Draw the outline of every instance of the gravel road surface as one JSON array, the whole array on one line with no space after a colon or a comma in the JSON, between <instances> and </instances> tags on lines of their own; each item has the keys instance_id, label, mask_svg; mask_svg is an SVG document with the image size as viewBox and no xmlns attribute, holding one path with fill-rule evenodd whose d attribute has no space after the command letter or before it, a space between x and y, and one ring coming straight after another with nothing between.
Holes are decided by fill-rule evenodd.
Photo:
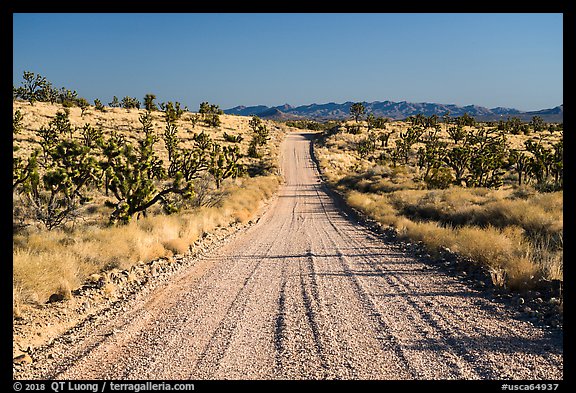
<instances>
[{"instance_id":1,"label":"gravel road surface","mask_svg":"<svg viewBox=\"0 0 576 393\"><path fill-rule=\"evenodd\" d=\"M288 135L282 146L282 168L286 183L281 188L277 199L257 224L169 280L113 318L97 323L83 339L53 351L38 377L60 379L379 379L563 379L563 331L536 326L528 321L513 318L509 310L461 282L388 244L346 215L324 190L310 151L313 134L302 132Z\"/></svg>"}]
</instances>

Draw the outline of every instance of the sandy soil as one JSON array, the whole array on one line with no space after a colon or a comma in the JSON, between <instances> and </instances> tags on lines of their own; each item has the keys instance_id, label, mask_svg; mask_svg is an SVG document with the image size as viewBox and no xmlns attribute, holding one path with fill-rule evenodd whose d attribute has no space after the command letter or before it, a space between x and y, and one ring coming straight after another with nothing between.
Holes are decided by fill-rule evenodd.
<instances>
[{"instance_id":1,"label":"sandy soil","mask_svg":"<svg viewBox=\"0 0 576 393\"><path fill-rule=\"evenodd\" d=\"M513 317L509 309L405 252L396 245L386 243L346 214L325 191L310 153L312 135L303 132L288 135L282 147L282 167L286 181L275 202L257 224L143 296L129 302L112 318L101 318L84 324L35 354L34 362L15 373L16 378L95 379L516 379L563 379L563 339L561 330L544 328Z\"/></svg>"}]
</instances>

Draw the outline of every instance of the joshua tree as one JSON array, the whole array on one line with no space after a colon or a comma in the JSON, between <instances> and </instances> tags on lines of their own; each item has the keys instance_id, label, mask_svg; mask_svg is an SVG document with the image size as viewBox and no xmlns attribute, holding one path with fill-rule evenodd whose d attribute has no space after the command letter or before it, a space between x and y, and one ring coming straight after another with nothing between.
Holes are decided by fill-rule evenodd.
<instances>
[{"instance_id":1,"label":"joshua tree","mask_svg":"<svg viewBox=\"0 0 576 393\"><path fill-rule=\"evenodd\" d=\"M147 209L159 202L167 213L173 212L175 208L168 198L168 194L176 194L187 200L192 196L192 184L184 179L183 175L179 173L167 183L157 184L158 181L165 180L165 172L162 166L162 162L154 151L154 145L159 140L153 130L150 111L140 116L144 136L139 140L137 148L126 142L121 143L114 137L108 139L103 145L103 151L106 159L103 163L103 168L106 173L106 186L116 198L115 202L109 201L105 204L114 209L110 217L110 223L120 222L127 223L137 212L146 215Z\"/></svg>"},{"instance_id":2,"label":"joshua tree","mask_svg":"<svg viewBox=\"0 0 576 393\"><path fill-rule=\"evenodd\" d=\"M353 117L357 123L361 119L365 112L365 107L363 103L359 102L352 104L350 108L350 112Z\"/></svg>"},{"instance_id":3,"label":"joshua tree","mask_svg":"<svg viewBox=\"0 0 576 393\"><path fill-rule=\"evenodd\" d=\"M140 103L138 99L133 97L125 96L122 100L122 107L126 109L136 108L139 109L140 107Z\"/></svg>"},{"instance_id":4,"label":"joshua tree","mask_svg":"<svg viewBox=\"0 0 576 393\"><path fill-rule=\"evenodd\" d=\"M121 105L117 97L118 96L113 96L113 98L111 102L110 101L109 106L114 108L115 107L120 107Z\"/></svg>"},{"instance_id":5,"label":"joshua tree","mask_svg":"<svg viewBox=\"0 0 576 393\"><path fill-rule=\"evenodd\" d=\"M99 111L104 112L105 110L104 106L100 100L99 99L95 99L94 101L95 109Z\"/></svg>"},{"instance_id":6,"label":"joshua tree","mask_svg":"<svg viewBox=\"0 0 576 393\"><path fill-rule=\"evenodd\" d=\"M449 127L447 131L450 136L453 140L456 145L459 141L464 140L468 132L464 131L463 126L459 125L454 125L456 126Z\"/></svg>"},{"instance_id":7,"label":"joshua tree","mask_svg":"<svg viewBox=\"0 0 576 393\"><path fill-rule=\"evenodd\" d=\"M509 158L510 163L514 166L518 176L518 185L521 186L523 182L525 176L529 170L530 166L530 157L523 152L519 150L514 149L510 151Z\"/></svg>"},{"instance_id":8,"label":"joshua tree","mask_svg":"<svg viewBox=\"0 0 576 393\"><path fill-rule=\"evenodd\" d=\"M464 180L465 182L465 173L470 161L471 157L471 151L469 146L456 146L451 148L443 158L444 162L452 169L454 170L455 176L455 183L460 186Z\"/></svg>"},{"instance_id":9,"label":"joshua tree","mask_svg":"<svg viewBox=\"0 0 576 393\"><path fill-rule=\"evenodd\" d=\"M160 108L165 114L165 119L167 122L174 123L181 118L183 114L187 109L187 107L181 108L181 104L178 102L174 102L168 101L168 102L160 104Z\"/></svg>"},{"instance_id":10,"label":"joshua tree","mask_svg":"<svg viewBox=\"0 0 576 393\"><path fill-rule=\"evenodd\" d=\"M502 177L505 174L503 169L506 163L507 150L506 145L506 139L503 133L498 132L493 129L487 129L481 128L476 132L471 134L468 139L471 153L468 169L470 174L467 179L467 185L475 187L488 187L495 188L499 187L503 184Z\"/></svg>"},{"instance_id":11,"label":"joshua tree","mask_svg":"<svg viewBox=\"0 0 576 393\"><path fill-rule=\"evenodd\" d=\"M15 170L19 166L25 171L21 173L14 173L14 185L20 184L20 192L24 195L24 199L32 210L35 219L43 223L49 230L57 227L74 218L76 210L80 204L87 200L84 194L85 188L89 185L98 183L101 171L93 147L84 140L80 140L73 135L75 130L70 124L67 111L57 113L55 118L50 121L48 127L42 127L37 133L40 137L39 143L44 154L40 157L40 150L35 151L29 158L26 167L23 161L15 162ZM89 132L87 124L82 131L83 135Z\"/></svg>"},{"instance_id":12,"label":"joshua tree","mask_svg":"<svg viewBox=\"0 0 576 393\"><path fill-rule=\"evenodd\" d=\"M83 116L90 105L89 105L88 101L84 98L79 98L77 101L77 103L81 110L81 116Z\"/></svg>"},{"instance_id":13,"label":"joshua tree","mask_svg":"<svg viewBox=\"0 0 576 393\"><path fill-rule=\"evenodd\" d=\"M13 134L16 135L20 133L23 127L22 122L24 115L19 111L21 110L16 110L16 111L13 116Z\"/></svg>"},{"instance_id":14,"label":"joshua tree","mask_svg":"<svg viewBox=\"0 0 576 393\"><path fill-rule=\"evenodd\" d=\"M144 103L145 109L150 112L154 110L157 110L156 103L155 105L154 101L156 98L157 97L153 94L149 94L151 93L147 94L146 94L143 101Z\"/></svg>"},{"instance_id":15,"label":"joshua tree","mask_svg":"<svg viewBox=\"0 0 576 393\"><path fill-rule=\"evenodd\" d=\"M533 116L531 120L530 124L535 132L539 132L543 130L544 130L545 126L544 119L539 116Z\"/></svg>"},{"instance_id":16,"label":"joshua tree","mask_svg":"<svg viewBox=\"0 0 576 393\"><path fill-rule=\"evenodd\" d=\"M214 144L211 156L211 161L209 169L209 173L213 176L216 183L216 187L220 188L222 181L229 177L236 177L241 173L242 169L238 162L238 161L242 156L237 145L233 146L226 146L222 147L218 144Z\"/></svg>"},{"instance_id":17,"label":"joshua tree","mask_svg":"<svg viewBox=\"0 0 576 393\"><path fill-rule=\"evenodd\" d=\"M251 157L256 158L260 157L260 153L258 151L258 146L266 145L268 138L269 133L267 127L262 123L261 119L257 116L253 116L249 123L249 125L253 132L252 140L251 140L248 151L248 155Z\"/></svg>"},{"instance_id":18,"label":"joshua tree","mask_svg":"<svg viewBox=\"0 0 576 393\"><path fill-rule=\"evenodd\" d=\"M208 127L219 127L221 123L219 116L224 113L223 112L218 105L214 104L210 104L207 102L202 102L200 105L199 112L202 116L205 123Z\"/></svg>"},{"instance_id":19,"label":"joshua tree","mask_svg":"<svg viewBox=\"0 0 576 393\"><path fill-rule=\"evenodd\" d=\"M24 80L21 87L15 89L15 95L20 98L27 100L33 105L35 101L39 100L41 92L46 86L48 82L47 82L46 78L38 74L32 72L24 71L23 74L23 78Z\"/></svg>"}]
</instances>

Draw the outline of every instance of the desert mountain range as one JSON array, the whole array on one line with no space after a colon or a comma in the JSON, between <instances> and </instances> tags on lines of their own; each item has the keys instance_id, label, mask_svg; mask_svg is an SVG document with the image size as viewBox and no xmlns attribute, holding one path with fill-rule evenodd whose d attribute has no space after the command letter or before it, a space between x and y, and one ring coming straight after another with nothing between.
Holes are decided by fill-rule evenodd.
<instances>
[{"instance_id":1,"label":"desert mountain range","mask_svg":"<svg viewBox=\"0 0 576 393\"><path fill-rule=\"evenodd\" d=\"M553 108L531 111L522 111L512 108L497 107L491 109L476 105L459 106L454 104L422 103L383 101L363 102L367 113L371 113L375 116L386 117L395 120L400 120L420 113L426 116L436 115L440 117L448 112L453 117L461 116L465 113L481 121L497 120L517 117L524 121L530 121L533 116L540 116L545 122L563 122L563 104ZM255 115L262 118L277 120L286 120L307 119L319 121L345 119L350 117L350 106L354 103L350 101L343 103L337 103L313 104L294 107L288 104L272 107L263 105L253 106L238 106L223 111L227 114L250 116Z\"/></svg>"}]
</instances>

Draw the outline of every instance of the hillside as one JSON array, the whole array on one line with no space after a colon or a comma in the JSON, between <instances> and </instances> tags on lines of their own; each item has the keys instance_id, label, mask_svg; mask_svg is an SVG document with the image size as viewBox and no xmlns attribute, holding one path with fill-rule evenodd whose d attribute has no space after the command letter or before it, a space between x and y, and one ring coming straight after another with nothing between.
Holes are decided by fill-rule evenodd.
<instances>
[{"instance_id":1,"label":"hillside","mask_svg":"<svg viewBox=\"0 0 576 393\"><path fill-rule=\"evenodd\" d=\"M241 157L239 163L245 169L237 178L229 177L224 179L217 189L212 169L202 168L190 179L192 195L190 199L176 199L175 193L170 201L177 210L177 214L167 214L158 203L133 216L129 225L108 225L121 196L102 184L95 183L83 188L81 200L71 205L71 212L62 223L48 230L47 223L54 223L47 218L61 212L61 208L47 205L43 197L49 193L40 185L40 195L28 191L32 184L25 181L17 185L16 169L14 173L13 214L14 273L15 313L20 313L28 304L43 303L53 294L70 296L70 292L81 285L90 275L115 268L128 268L141 261L147 262L156 258L185 253L194 242L218 228L247 223L278 187L278 148L288 128L268 121L263 121L269 132L267 144L259 147L259 158L250 157L247 153L252 135L248 117L220 115L221 124L217 127L209 127L202 121L192 122L197 114L186 112L176 121L178 142L182 152L196 152L196 135L204 133L213 145L223 149L237 146ZM69 108L69 122L72 129L70 140L81 142L85 136L82 131L87 124L100 131L107 142L117 134L123 145L137 149L144 138L139 118L146 111L141 109L106 108L105 113L90 107L82 116L80 107ZM33 105L22 101L13 101L13 112L19 111L23 115L20 131L13 134L14 162L26 163L34 150L40 149L41 129L47 129L58 113L62 113L62 105L37 102ZM152 111L151 122L156 141L154 148L160 166L168 172L170 162L166 146L164 112ZM93 144L85 161L94 160L104 168L107 162L100 148ZM153 186L156 191L166 188L172 180L169 176L154 179ZM44 166L46 154L42 153L39 159L39 178L42 179L47 170ZM241 142L232 143L225 136L242 137ZM65 200L57 192L56 201ZM71 174L74 168L64 167ZM103 173L98 178L105 179Z\"/></svg>"}]
</instances>

